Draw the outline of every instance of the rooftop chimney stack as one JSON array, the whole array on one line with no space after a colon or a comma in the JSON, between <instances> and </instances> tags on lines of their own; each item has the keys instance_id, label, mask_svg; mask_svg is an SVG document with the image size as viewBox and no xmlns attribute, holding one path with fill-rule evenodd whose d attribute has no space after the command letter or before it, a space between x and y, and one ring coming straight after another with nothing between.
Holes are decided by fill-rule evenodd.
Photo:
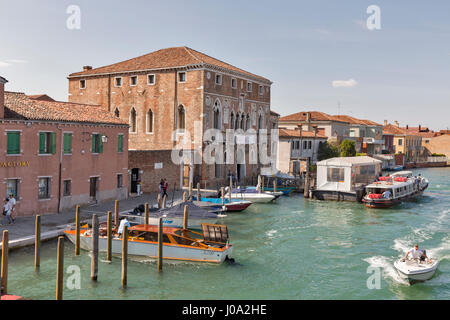
<instances>
[{"instance_id":1,"label":"rooftop chimney stack","mask_svg":"<svg viewBox=\"0 0 450 320\"><path fill-rule=\"evenodd\" d=\"M409 125L406 125L406 130L410 129L409 128Z\"/></svg>"},{"instance_id":2,"label":"rooftop chimney stack","mask_svg":"<svg viewBox=\"0 0 450 320\"><path fill-rule=\"evenodd\" d=\"M421 132L421 125L419 123L419 132Z\"/></svg>"},{"instance_id":3,"label":"rooftop chimney stack","mask_svg":"<svg viewBox=\"0 0 450 320\"><path fill-rule=\"evenodd\" d=\"M388 125L388 121L386 120L384 120L384 126L387 126Z\"/></svg>"},{"instance_id":4,"label":"rooftop chimney stack","mask_svg":"<svg viewBox=\"0 0 450 320\"><path fill-rule=\"evenodd\" d=\"M0 119L4 118L4 106L5 108L4 101L4 87L5 85L8 81L4 78L0 76Z\"/></svg>"},{"instance_id":5,"label":"rooftop chimney stack","mask_svg":"<svg viewBox=\"0 0 450 320\"><path fill-rule=\"evenodd\" d=\"M399 123L400 122L396 121L394 123L396 127L399 127Z\"/></svg>"},{"instance_id":6,"label":"rooftop chimney stack","mask_svg":"<svg viewBox=\"0 0 450 320\"><path fill-rule=\"evenodd\" d=\"M87 71L92 70L92 66L83 66L83 71Z\"/></svg>"}]
</instances>

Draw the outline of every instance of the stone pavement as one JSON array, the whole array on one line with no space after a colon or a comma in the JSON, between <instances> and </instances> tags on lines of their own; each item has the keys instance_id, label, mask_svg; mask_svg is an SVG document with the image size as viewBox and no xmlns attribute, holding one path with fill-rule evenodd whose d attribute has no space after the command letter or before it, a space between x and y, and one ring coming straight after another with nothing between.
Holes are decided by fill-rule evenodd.
<instances>
[{"instance_id":1,"label":"stone pavement","mask_svg":"<svg viewBox=\"0 0 450 320\"><path fill-rule=\"evenodd\" d=\"M2 226L0 228L1 234L5 230L9 230L9 246L11 249L34 244L35 226L35 216L28 216L26 217L17 217L14 224ZM75 220L75 208L56 214L45 214L41 215L41 240L46 240L54 238L62 234L62 231L69 225L74 224ZM93 214L97 214L100 220L105 219L108 211L114 212L115 201L109 201L101 203L82 207L80 208L81 223L90 222ZM130 197L119 202L119 212L123 214L132 210L136 207L147 202L152 207L157 206L157 193L147 194L139 196ZM169 191L166 206L171 206L173 196L173 202L180 201L185 190Z\"/></svg>"}]
</instances>

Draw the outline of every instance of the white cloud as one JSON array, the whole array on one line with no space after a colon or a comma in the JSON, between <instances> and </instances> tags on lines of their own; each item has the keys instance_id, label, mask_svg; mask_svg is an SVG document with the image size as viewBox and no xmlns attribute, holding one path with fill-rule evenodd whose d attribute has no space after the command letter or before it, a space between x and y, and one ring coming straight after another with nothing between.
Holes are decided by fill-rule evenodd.
<instances>
[{"instance_id":1,"label":"white cloud","mask_svg":"<svg viewBox=\"0 0 450 320\"><path fill-rule=\"evenodd\" d=\"M27 60L17 59L9 59L11 60L6 60L7 62L12 63L16 63L20 64L27 63L29 62Z\"/></svg>"},{"instance_id":2,"label":"white cloud","mask_svg":"<svg viewBox=\"0 0 450 320\"><path fill-rule=\"evenodd\" d=\"M336 88L339 87L344 87L349 88L354 87L358 84L356 80L352 79L348 79L350 80L338 80L332 81L332 86Z\"/></svg>"},{"instance_id":3,"label":"white cloud","mask_svg":"<svg viewBox=\"0 0 450 320\"><path fill-rule=\"evenodd\" d=\"M0 67L6 67L10 66L10 64L6 62L0 61Z\"/></svg>"}]
</instances>

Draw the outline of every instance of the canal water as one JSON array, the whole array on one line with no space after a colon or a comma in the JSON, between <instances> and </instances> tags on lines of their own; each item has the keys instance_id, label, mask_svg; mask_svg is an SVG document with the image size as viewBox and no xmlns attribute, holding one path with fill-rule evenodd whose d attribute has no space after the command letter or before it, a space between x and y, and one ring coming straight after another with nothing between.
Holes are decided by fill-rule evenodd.
<instances>
[{"instance_id":1,"label":"canal water","mask_svg":"<svg viewBox=\"0 0 450 320\"><path fill-rule=\"evenodd\" d=\"M416 201L402 204L395 208L382 210L367 209L362 204L305 200L300 194L280 198L277 204L253 205L242 213L230 214L222 220L229 226L235 264L214 265L193 263L175 263L165 262L162 275L157 273L155 262L147 259L134 259L128 263L128 286L126 290L121 289L121 257L114 258L111 264L104 262L105 255L101 254L98 283L90 283L90 254L84 250L81 256L75 257L73 245L67 240L65 244L65 280L64 299L297 299L450 299L450 168L431 168L413 171L429 178L430 185L423 197ZM9 264L9 293L35 299L54 299L56 283L56 240L42 244L41 271L35 272L33 267L34 247L11 252ZM441 259L439 269L433 278L427 282L410 285L399 279L392 263L406 252L416 242L432 257ZM78 289L71 272L78 269L81 275Z\"/></svg>"}]
</instances>

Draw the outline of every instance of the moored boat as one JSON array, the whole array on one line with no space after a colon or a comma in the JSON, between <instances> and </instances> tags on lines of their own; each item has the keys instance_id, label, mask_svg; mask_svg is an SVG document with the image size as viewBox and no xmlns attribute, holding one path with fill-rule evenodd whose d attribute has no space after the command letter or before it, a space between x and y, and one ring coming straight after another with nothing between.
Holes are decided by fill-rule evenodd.
<instances>
[{"instance_id":1,"label":"moored boat","mask_svg":"<svg viewBox=\"0 0 450 320\"><path fill-rule=\"evenodd\" d=\"M268 203L274 201L277 197L271 194L266 193L250 192L244 192L244 189L238 188L232 190L231 197L233 199L238 199L251 201L253 203ZM227 186L225 197L229 197L229 189Z\"/></svg>"},{"instance_id":2,"label":"moored boat","mask_svg":"<svg viewBox=\"0 0 450 320\"><path fill-rule=\"evenodd\" d=\"M202 207L211 208L215 209L215 208L224 210L226 212L240 212L248 208L253 202L245 200L237 199L231 199L231 203L229 198L225 198L222 202L222 198L201 198L200 201L197 201L197 197L193 196L194 204Z\"/></svg>"},{"instance_id":3,"label":"moored boat","mask_svg":"<svg viewBox=\"0 0 450 320\"><path fill-rule=\"evenodd\" d=\"M229 242L228 230L225 225L207 224L202 224L202 233L197 232L180 228L163 227L163 259L200 262L222 263L227 259L231 259L232 246ZM154 225L137 225L129 228L128 245L128 255L145 256L151 258L157 258L158 254L158 226ZM92 229L85 229L80 230L80 245L83 250L92 250ZM116 234L114 229L114 235L112 239L112 254L122 254L122 239ZM99 251L104 253L107 249L107 243L106 228L102 227L99 231ZM75 243L76 234L75 230L66 230L65 234L71 242Z\"/></svg>"},{"instance_id":4,"label":"moored boat","mask_svg":"<svg viewBox=\"0 0 450 320\"><path fill-rule=\"evenodd\" d=\"M412 199L422 194L424 190L428 187L428 180L425 178L420 176L416 177L412 177L412 172L408 171L401 171L390 176L384 177L379 177L377 181L365 187L366 193L362 200L365 203L366 207L373 208L388 208L400 203L400 202Z\"/></svg>"}]
</instances>

